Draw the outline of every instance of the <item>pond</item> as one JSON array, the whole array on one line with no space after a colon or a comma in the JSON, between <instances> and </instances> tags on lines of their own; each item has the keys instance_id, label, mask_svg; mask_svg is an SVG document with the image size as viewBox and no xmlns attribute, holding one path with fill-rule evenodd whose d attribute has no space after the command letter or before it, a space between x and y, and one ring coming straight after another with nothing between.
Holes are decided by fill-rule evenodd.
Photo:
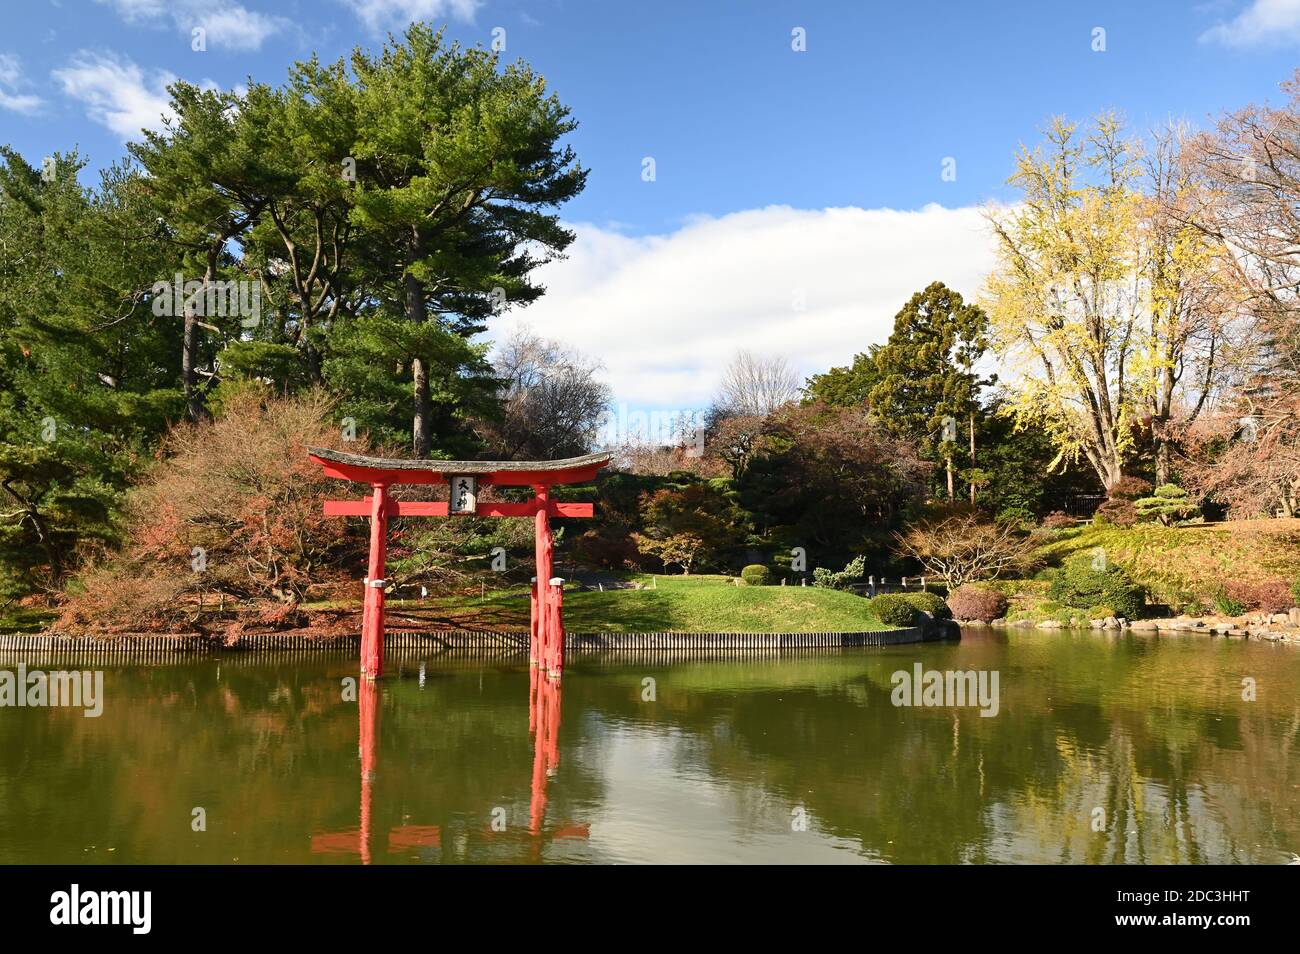
<instances>
[{"instance_id":1,"label":"pond","mask_svg":"<svg viewBox=\"0 0 1300 954\"><path fill-rule=\"evenodd\" d=\"M342 656L232 654L180 663L104 665L103 714L89 718L76 708L0 708L0 862L142 863L737 862L844 862L1283 863L1300 853L1300 654L1294 647L1194 636L984 631L947 643L788 656L701 659L578 657L558 688L531 685L528 667L516 659L390 657L391 675L375 690L348 691L357 662ZM997 673L997 712L986 717L978 706L895 706L895 672L912 672L922 670ZM0 668L83 669L72 661L6 656Z\"/></svg>"}]
</instances>

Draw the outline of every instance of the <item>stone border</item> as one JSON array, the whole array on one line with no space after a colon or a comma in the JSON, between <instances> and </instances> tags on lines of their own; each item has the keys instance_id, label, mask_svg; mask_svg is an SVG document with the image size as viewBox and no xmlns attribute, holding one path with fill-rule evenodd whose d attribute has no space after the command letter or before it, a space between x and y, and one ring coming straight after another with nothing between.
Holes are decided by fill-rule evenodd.
<instances>
[{"instance_id":1,"label":"stone border","mask_svg":"<svg viewBox=\"0 0 1300 954\"><path fill-rule=\"evenodd\" d=\"M567 633L566 649L573 652L714 651L732 653L777 650L884 646L960 638L960 628L948 621L915 627L865 632L773 633L694 633L672 632L642 633ZM125 636L102 639L80 639L42 634L0 634L0 652L7 654L49 652L107 658L126 655L145 659L206 654L215 652L306 651L356 652L361 641L358 635L321 638L277 634L247 635L231 646L223 646L198 636ZM385 635L385 652L468 650L507 650L507 654L527 651L528 633L524 632L451 631L445 632L393 632Z\"/></svg>"}]
</instances>

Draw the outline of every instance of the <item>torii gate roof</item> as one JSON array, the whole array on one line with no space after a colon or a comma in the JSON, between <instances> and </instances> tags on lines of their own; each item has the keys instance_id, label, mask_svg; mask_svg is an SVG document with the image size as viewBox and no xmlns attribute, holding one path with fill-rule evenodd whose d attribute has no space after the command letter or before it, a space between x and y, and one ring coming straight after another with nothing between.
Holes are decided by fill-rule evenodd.
<instances>
[{"instance_id":1,"label":"torii gate roof","mask_svg":"<svg viewBox=\"0 0 1300 954\"><path fill-rule=\"evenodd\" d=\"M475 475L485 484L521 486L582 483L594 479L598 471L609 463L611 453L603 452L559 460L531 461L459 461L380 458L312 447L306 447L309 456L320 465L327 476L366 483L403 484L438 484L455 475Z\"/></svg>"}]
</instances>

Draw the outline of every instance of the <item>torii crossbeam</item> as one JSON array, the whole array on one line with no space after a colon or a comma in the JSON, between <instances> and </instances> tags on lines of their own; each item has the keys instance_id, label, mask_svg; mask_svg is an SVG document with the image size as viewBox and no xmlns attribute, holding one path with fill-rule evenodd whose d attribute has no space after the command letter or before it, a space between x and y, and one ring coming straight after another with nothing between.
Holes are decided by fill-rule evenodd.
<instances>
[{"instance_id":1,"label":"torii crossbeam","mask_svg":"<svg viewBox=\"0 0 1300 954\"><path fill-rule=\"evenodd\" d=\"M552 461L449 461L376 458L308 446L307 452L327 476L369 484L373 492L362 500L330 500L323 503L325 516L367 516L371 519L368 568L363 606L361 664L362 677L373 679L382 675L383 665L385 568L388 518L392 516L426 516L535 517L536 576L533 581L531 599L530 662L554 679L561 675L564 661L563 580L553 577L553 541L550 526L550 517L593 517L595 507L590 503L559 503L552 498L553 485L590 482L611 458L608 452ZM388 496L388 488L395 484L434 484L449 483L449 501L395 501ZM478 488L484 485L532 487L534 498L523 502L478 502Z\"/></svg>"}]
</instances>

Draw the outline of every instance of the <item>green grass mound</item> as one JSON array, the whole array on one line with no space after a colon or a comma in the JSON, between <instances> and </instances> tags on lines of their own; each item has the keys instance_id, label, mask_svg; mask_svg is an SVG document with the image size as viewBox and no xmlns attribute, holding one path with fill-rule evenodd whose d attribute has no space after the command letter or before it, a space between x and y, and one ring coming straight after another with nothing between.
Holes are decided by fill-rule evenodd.
<instances>
[{"instance_id":1,"label":"green grass mound","mask_svg":"<svg viewBox=\"0 0 1300 954\"><path fill-rule=\"evenodd\" d=\"M860 632L888 629L870 610L869 601L851 593L816 587L736 585L736 578L717 576L661 576L654 578L639 575L630 579L643 584L643 589L611 589L600 591L566 591L564 599L565 626L571 632ZM487 626L527 630L530 606L525 591L489 594L486 599L452 598L433 601L432 608L439 621L461 627Z\"/></svg>"}]
</instances>

